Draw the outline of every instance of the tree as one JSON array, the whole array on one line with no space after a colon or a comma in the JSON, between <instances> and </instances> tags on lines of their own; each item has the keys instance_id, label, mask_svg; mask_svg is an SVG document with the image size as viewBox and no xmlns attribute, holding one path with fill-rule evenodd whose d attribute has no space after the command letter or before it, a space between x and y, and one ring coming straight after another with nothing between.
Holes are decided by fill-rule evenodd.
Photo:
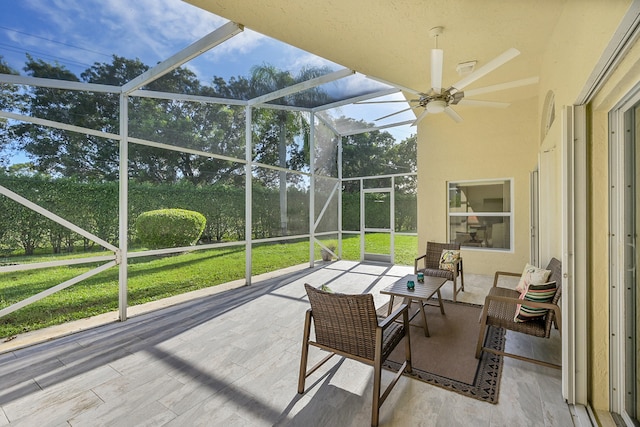
<instances>
[{"instance_id":1,"label":"tree","mask_svg":"<svg viewBox=\"0 0 640 427\"><path fill-rule=\"evenodd\" d=\"M53 175L101 177L113 174L112 164L99 161L107 157L102 153L110 144L90 142L96 138L64 130L27 123L19 123L14 126L16 136L20 144L20 148L27 152L40 172ZM106 116L87 109L92 94L81 92L39 87L31 87L27 93L28 101L24 107L25 113L31 116L74 125L101 129L101 127L92 125L91 121L102 120ZM58 64L49 64L41 60L36 60L29 56L24 70L31 76L74 81L80 81L75 75Z\"/></svg>"},{"instance_id":2,"label":"tree","mask_svg":"<svg viewBox=\"0 0 640 427\"><path fill-rule=\"evenodd\" d=\"M244 154L237 141L244 141L244 111L240 108L223 105L176 101L132 96L129 100L129 135L171 145L191 148L206 152L217 152L231 156L236 155L242 158ZM34 164L40 172L63 176L74 176L83 180L112 181L118 179L119 145L116 141L88 135L25 123L12 126L21 146L33 159ZM111 133L119 133L119 95L35 87L28 92L24 112L29 115ZM153 182L175 182L184 178L193 182L214 182L218 179L228 179L241 165L184 152L166 150L143 145L131 145L129 167L132 179ZM139 61L113 56L112 63L97 63L82 73L80 79L63 67L29 57L24 70L32 76L122 86L150 68ZM192 72L179 67L145 87L151 90L191 94L211 94L211 89L202 87Z\"/></svg>"},{"instance_id":3,"label":"tree","mask_svg":"<svg viewBox=\"0 0 640 427\"><path fill-rule=\"evenodd\" d=\"M19 86L10 84L0 83L0 110L19 112L23 109L22 104L25 98L21 95ZM13 135L12 128L6 118L0 118L0 153L4 153L0 158L0 167L9 166L9 160L12 156L11 153L17 148L14 142L15 139ZM8 65L0 55L0 73L7 74L18 75L19 73Z\"/></svg>"},{"instance_id":4,"label":"tree","mask_svg":"<svg viewBox=\"0 0 640 427\"><path fill-rule=\"evenodd\" d=\"M343 138L343 177L353 177L374 176L388 174L404 174L416 171L416 139L414 135L398 143L392 135L384 131L374 131L354 135ZM358 182L352 181L344 182L344 189L348 191L357 191ZM359 127L370 127L371 125L361 121ZM342 117L341 120L356 121Z\"/></svg>"},{"instance_id":5,"label":"tree","mask_svg":"<svg viewBox=\"0 0 640 427\"><path fill-rule=\"evenodd\" d=\"M396 171L393 173L413 173L417 172L417 136L414 134L394 145L389 151L389 165ZM416 176L408 176L403 178L402 183L398 187L404 192L415 193L417 185Z\"/></svg>"},{"instance_id":6,"label":"tree","mask_svg":"<svg viewBox=\"0 0 640 427\"><path fill-rule=\"evenodd\" d=\"M293 111L261 109L256 116L253 122L257 137L254 149L254 157L257 161L268 164L274 164L283 169L292 168L298 170L309 157L305 154L308 144L299 145L294 136L302 134L302 140L306 142L308 133L308 123L302 113ZM280 70L273 66L263 65L252 68L248 88L250 97L255 97L276 91L325 74L330 71L327 67L302 69L298 75L294 76L289 72ZM275 100L276 104L294 106L314 106L325 102L329 99L328 95L318 88L314 88L309 90L288 95ZM287 235L288 227L287 190L287 171L281 170L278 174L278 179L280 195L280 211L281 233ZM259 175L267 185L275 180L274 174L267 171L260 171Z\"/></svg>"}]
</instances>

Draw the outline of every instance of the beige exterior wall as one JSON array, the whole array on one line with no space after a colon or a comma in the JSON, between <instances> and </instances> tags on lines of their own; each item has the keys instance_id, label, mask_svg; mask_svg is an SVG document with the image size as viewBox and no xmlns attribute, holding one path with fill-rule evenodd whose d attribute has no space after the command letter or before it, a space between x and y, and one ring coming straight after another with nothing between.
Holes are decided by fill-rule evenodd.
<instances>
[{"instance_id":1,"label":"beige exterior wall","mask_svg":"<svg viewBox=\"0 0 640 427\"><path fill-rule=\"evenodd\" d=\"M609 316L610 311L609 296L609 239L608 235L609 223L608 211L609 205L608 193L609 189L609 137L608 114L631 89L640 82L640 43L636 43L592 102L591 144L589 152L590 158L590 172L591 180L589 188L591 197L590 206L591 251L590 290L592 303L589 314L591 321L590 336L591 346L590 350L591 372L590 378L592 394L591 403L595 409L609 409Z\"/></svg>"},{"instance_id":2,"label":"beige exterior wall","mask_svg":"<svg viewBox=\"0 0 640 427\"><path fill-rule=\"evenodd\" d=\"M608 167L607 114L610 107L601 108L593 113L590 147L590 161L588 175L590 179L590 251L589 291L591 305L588 309L589 321L589 401L595 410L609 410L609 335L608 224ZM556 93L556 109L575 103L588 77L596 65L605 48L618 26L630 2L590 2L588 9L575 2L569 2L560 20L548 50L541 75L541 92L550 89ZM543 149L562 143L562 126L554 126L550 133L551 139L544 141ZM560 236L561 221L554 227ZM541 189L554 193L553 188ZM602 91L602 97L611 90Z\"/></svg>"},{"instance_id":3,"label":"beige exterior wall","mask_svg":"<svg viewBox=\"0 0 640 427\"><path fill-rule=\"evenodd\" d=\"M529 259L529 174L535 167L538 153L536 110L537 102L532 99L513 103L509 108L501 110L479 107L456 108L465 121L457 124L444 114L427 117L421 121L418 136L418 213L419 247L424 248L428 240L447 241L447 181L513 178L514 208L515 250L511 252L463 249L465 271L478 274L492 274L497 270L520 271Z\"/></svg>"},{"instance_id":4,"label":"beige exterior wall","mask_svg":"<svg viewBox=\"0 0 640 427\"><path fill-rule=\"evenodd\" d=\"M586 9L574 2L568 4L559 22L543 63L540 87L541 92L553 89L556 95L556 122L542 146L543 151L554 146L562 147L561 107L574 104L626 10L629 2L595 3ZM593 136L590 169L588 174L591 178L591 220L590 275L589 292L591 301L599 301L588 309L590 335L589 340L589 402L595 410L609 410L609 388L608 285L607 218L608 206L606 198L608 184L606 120L598 125L603 132ZM541 191L550 194L560 194L561 174L555 185L551 182L541 185ZM547 233L561 236L561 219L558 215L557 222L547 223Z\"/></svg>"},{"instance_id":5,"label":"beige exterior wall","mask_svg":"<svg viewBox=\"0 0 640 427\"><path fill-rule=\"evenodd\" d=\"M529 172L538 167L540 171L541 224L541 263L546 263L551 256L562 258L562 108L575 103L631 2L627 0L604 2L568 1L544 55L537 99L515 103L505 111L483 109L459 111L465 120L457 125L446 116L426 118L420 125L418 135L418 227L420 248L430 239L445 241L447 237L446 181L453 180L499 178L514 178L515 196L515 249L513 253L486 252L469 249L463 251L465 270L471 273L490 274L497 270L520 271L529 258ZM589 402L595 410L609 410L609 355L608 186L608 112L629 89L640 80L640 46L636 46L614 73L593 104L591 135L589 151L590 237L589 306ZM540 142L543 103L549 90L555 93L555 121L545 138Z\"/></svg>"}]
</instances>

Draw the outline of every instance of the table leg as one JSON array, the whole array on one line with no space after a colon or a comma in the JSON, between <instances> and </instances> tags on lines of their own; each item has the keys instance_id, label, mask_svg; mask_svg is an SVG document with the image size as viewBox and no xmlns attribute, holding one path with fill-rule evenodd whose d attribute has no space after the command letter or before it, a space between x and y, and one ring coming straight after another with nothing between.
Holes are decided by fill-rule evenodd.
<instances>
[{"instance_id":1,"label":"table leg","mask_svg":"<svg viewBox=\"0 0 640 427\"><path fill-rule=\"evenodd\" d=\"M422 314L424 326L424 329L425 337L429 337L430 335L427 322L426 314L423 301L418 301L420 306L420 309Z\"/></svg>"},{"instance_id":2,"label":"table leg","mask_svg":"<svg viewBox=\"0 0 640 427\"><path fill-rule=\"evenodd\" d=\"M440 308L441 314L445 314L443 303L441 296L441 293L439 288L437 291L438 300Z\"/></svg>"},{"instance_id":3,"label":"table leg","mask_svg":"<svg viewBox=\"0 0 640 427\"><path fill-rule=\"evenodd\" d=\"M389 316L392 312L394 301L394 295L391 295L388 307L388 311L387 316Z\"/></svg>"}]
</instances>

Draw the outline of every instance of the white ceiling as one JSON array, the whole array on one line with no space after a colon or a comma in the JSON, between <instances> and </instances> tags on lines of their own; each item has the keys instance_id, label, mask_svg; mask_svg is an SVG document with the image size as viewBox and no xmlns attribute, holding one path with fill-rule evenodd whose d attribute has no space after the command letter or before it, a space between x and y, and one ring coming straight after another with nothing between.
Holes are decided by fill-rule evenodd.
<instances>
[{"instance_id":1,"label":"white ceiling","mask_svg":"<svg viewBox=\"0 0 640 427\"><path fill-rule=\"evenodd\" d=\"M521 51L520 55L490 74L470 85L466 89L477 88L538 75L546 45L568 0L386 0L382 1L360 0L271 0L267 1L207 0L184 0L204 9L271 37L315 54L364 74L373 76L420 91L427 91L430 85L429 66L429 54L435 40L429 36L429 30L437 25L445 28L437 44L444 50L443 86L447 87L460 79L455 69L458 63L477 59L479 67L513 46ZM474 97L478 99L509 101L537 96L536 85Z\"/></svg>"}]
</instances>

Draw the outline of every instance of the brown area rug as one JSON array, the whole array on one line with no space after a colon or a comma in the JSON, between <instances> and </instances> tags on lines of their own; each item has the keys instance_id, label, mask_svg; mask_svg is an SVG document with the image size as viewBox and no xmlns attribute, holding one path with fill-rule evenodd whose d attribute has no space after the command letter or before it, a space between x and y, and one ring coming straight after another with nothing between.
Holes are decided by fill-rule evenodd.
<instances>
[{"instance_id":1,"label":"brown area rug","mask_svg":"<svg viewBox=\"0 0 640 427\"><path fill-rule=\"evenodd\" d=\"M425 337L423 328L411 325L411 339L413 372L405 375L451 391L494 404L498 403L498 396L503 363L501 356L483 352L481 359L475 359L475 349L479 332L479 318L482 306L465 303L444 301L445 315L441 315L438 307L427 306L426 311L430 337ZM504 329L490 327L484 345L495 349L504 350L505 340L505 333ZM402 341L387 359L385 367L397 372L404 359L404 345ZM418 312L410 323L418 325L422 323L422 317ZM418 306L415 302L412 306L412 312L416 312ZM386 313L386 305L380 310Z\"/></svg>"}]
</instances>

